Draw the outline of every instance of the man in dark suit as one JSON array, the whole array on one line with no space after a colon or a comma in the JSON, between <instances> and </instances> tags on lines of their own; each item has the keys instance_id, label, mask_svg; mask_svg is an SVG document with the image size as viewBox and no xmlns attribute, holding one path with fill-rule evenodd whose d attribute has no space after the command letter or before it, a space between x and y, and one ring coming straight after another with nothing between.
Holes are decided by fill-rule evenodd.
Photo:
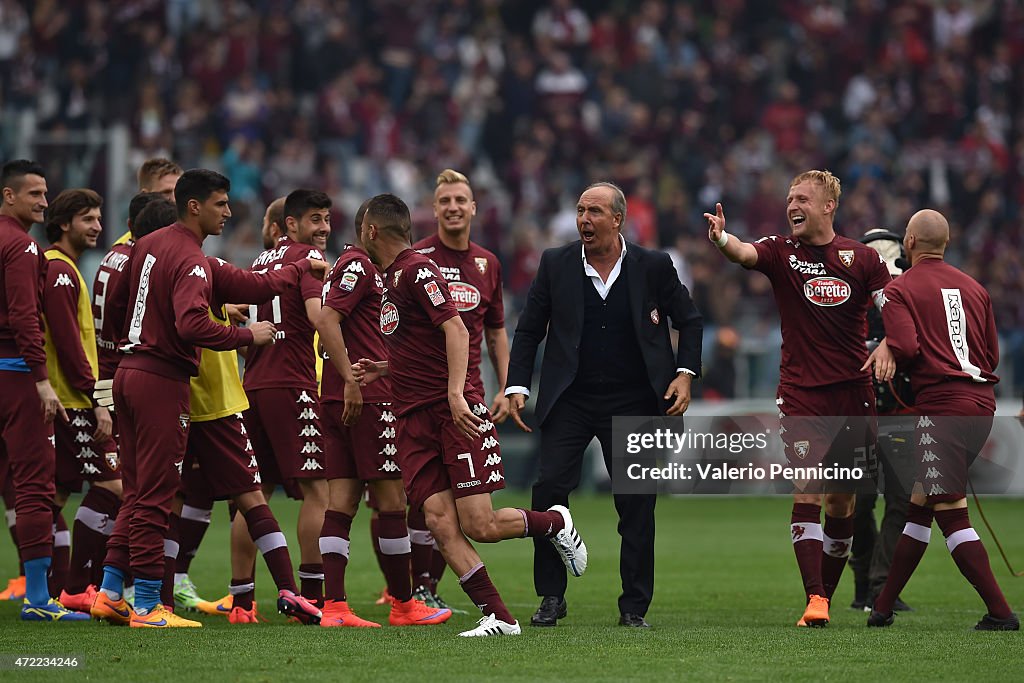
<instances>
[{"instance_id":1,"label":"man in dark suit","mask_svg":"<svg viewBox=\"0 0 1024 683\"><path fill-rule=\"evenodd\" d=\"M601 444L606 464L611 472L612 416L683 415L690 402L690 383L700 370L702 319L666 254L627 243L620 234L626 215L626 202L621 189L609 182L598 182L585 189L577 204L577 227L582 240L545 251L515 333L506 390L513 419L524 431L531 431L520 416L529 393L538 344L547 336L535 413L541 429L540 475L533 489L532 509L545 510L553 504L567 504L569 493L578 487L585 448L596 435ZM621 537L620 564L623 592L619 599L620 625L648 627L644 618L654 592L654 565L655 495L614 495ZM534 580L542 603L530 622L535 626L554 626L566 613L566 571L558 555L543 544L535 544ZM679 332L678 354L672 351L668 319Z\"/></svg>"}]
</instances>

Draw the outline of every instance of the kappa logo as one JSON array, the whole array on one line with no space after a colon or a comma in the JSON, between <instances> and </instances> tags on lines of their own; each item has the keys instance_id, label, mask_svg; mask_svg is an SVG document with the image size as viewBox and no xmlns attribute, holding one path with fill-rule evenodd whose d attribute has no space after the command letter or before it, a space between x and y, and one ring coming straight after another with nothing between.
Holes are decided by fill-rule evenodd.
<instances>
[{"instance_id":1,"label":"kappa logo","mask_svg":"<svg viewBox=\"0 0 1024 683\"><path fill-rule=\"evenodd\" d=\"M183 413L179 415L179 424L182 430L187 432L190 421L190 415L187 413Z\"/></svg>"},{"instance_id":2,"label":"kappa logo","mask_svg":"<svg viewBox=\"0 0 1024 683\"><path fill-rule=\"evenodd\" d=\"M396 417L392 411L382 411L380 421L390 424L396 421Z\"/></svg>"},{"instance_id":3,"label":"kappa logo","mask_svg":"<svg viewBox=\"0 0 1024 683\"><path fill-rule=\"evenodd\" d=\"M498 440L494 436L490 436L484 439L480 450L486 450L494 448L498 446L499 444Z\"/></svg>"},{"instance_id":4,"label":"kappa logo","mask_svg":"<svg viewBox=\"0 0 1024 683\"><path fill-rule=\"evenodd\" d=\"M88 433L80 431L76 433L75 440L76 443L87 443L91 441L91 437Z\"/></svg>"},{"instance_id":5,"label":"kappa logo","mask_svg":"<svg viewBox=\"0 0 1024 683\"><path fill-rule=\"evenodd\" d=\"M785 433L787 431L784 426L780 425L778 432L778 433L780 436Z\"/></svg>"},{"instance_id":6,"label":"kappa logo","mask_svg":"<svg viewBox=\"0 0 1024 683\"><path fill-rule=\"evenodd\" d=\"M324 469L320 462L314 458L307 458L300 471L309 471L322 470Z\"/></svg>"},{"instance_id":7,"label":"kappa logo","mask_svg":"<svg viewBox=\"0 0 1024 683\"><path fill-rule=\"evenodd\" d=\"M23 253L30 253L38 257L38 249L36 243L32 240L28 245Z\"/></svg>"},{"instance_id":8,"label":"kappa logo","mask_svg":"<svg viewBox=\"0 0 1024 683\"><path fill-rule=\"evenodd\" d=\"M314 425L306 425L299 433L299 437L311 437L320 436L320 432L316 428Z\"/></svg>"},{"instance_id":9,"label":"kappa logo","mask_svg":"<svg viewBox=\"0 0 1024 683\"><path fill-rule=\"evenodd\" d=\"M97 458L98 454L89 447L83 447L75 458L80 459L88 459Z\"/></svg>"},{"instance_id":10,"label":"kappa logo","mask_svg":"<svg viewBox=\"0 0 1024 683\"><path fill-rule=\"evenodd\" d=\"M936 479L941 476L939 471L934 467L928 467L925 476L926 479Z\"/></svg>"},{"instance_id":11,"label":"kappa logo","mask_svg":"<svg viewBox=\"0 0 1024 683\"><path fill-rule=\"evenodd\" d=\"M71 423L72 426L77 427L90 427L91 423L84 415L78 414L75 418Z\"/></svg>"},{"instance_id":12,"label":"kappa logo","mask_svg":"<svg viewBox=\"0 0 1024 683\"><path fill-rule=\"evenodd\" d=\"M182 473L183 469L183 461L179 461L174 463L174 467L176 468L179 475L179 477Z\"/></svg>"},{"instance_id":13,"label":"kappa logo","mask_svg":"<svg viewBox=\"0 0 1024 683\"><path fill-rule=\"evenodd\" d=\"M311 249L307 254L306 258L313 260L325 260L321 252L315 249Z\"/></svg>"},{"instance_id":14,"label":"kappa logo","mask_svg":"<svg viewBox=\"0 0 1024 683\"><path fill-rule=\"evenodd\" d=\"M932 451L926 449L923 454L921 462L935 462L941 459Z\"/></svg>"},{"instance_id":15,"label":"kappa logo","mask_svg":"<svg viewBox=\"0 0 1024 683\"><path fill-rule=\"evenodd\" d=\"M396 436L396 431L395 427L386 427L381 433L378 438L381 439L394 439Z\"/></svg>"},{"instance_id":16,"label":"kappa logo","mask_svg":"<svg viewBox=\"0 0 1024 683\"><path fill-rule=\"evenodd\" d=\"M492 471L489 477L487 478L486 483L496 483L503 480L504 478L503 474L498 471Z\"/></svg>"},{"instance_id":17,"label":"kappa logo","mask_svg":"<svg viewBox=\"0 0 1024 683\"><path fill-rule=\"evenodd\" d=\"M808 440L804 440L794 442L793 446L795 454L801 459L805 459L809 452L810 445Z\"/></svg>"},{"instance_id":18,"label":"kappa logo","mask_svg":"<svg viewBox=\"0 0 1024 683\"><path fill-rule=\"evenodd\" d=\"M301 454L321 453L322 449L314 442L307 441L304 445L300 452Z\"/></svg>"},{"instance_id":19,"label":"kappa logo","mask_svg":"<svg viewBox=\"0 0 1024 683\"><path fill-rule=\"evenodd\" d=\"M208 281L208 277L204 268L203 269L200 265L196 265L188 275L198 277Z\"/></svg>"},{"instance_id":20,"label":"kappa logo","mask_svg":"<svg viewBox=\"0 0 1024 683\"><path fill-rule=\"evenodd\" d=\"M484 257L475 257L474 260L477 269L481 275L485 275L488 267L488 260Z\"/></svg>"},{"instance_id":21,"label":"kappa logo","mask_svg":"<svg viewBox=\"0 0 1024 683\"><path fill-rule=\"evenodd\" d=\"M258 468L258 462L255 455L252 455L248 466L250 468Z\"/></svg>"},{"instance_id":22,"label":"kappa logo","mask_svg":"<svg viewBox=\"0 0 1024 683\"><path fill-rule=\"evenodd\" d=\"M85 462L82 467L81 474L86 475L93 475L100 474L101 470L97 466L90 462Z\"/></svg>"},{"instance_id":23,"label":"kappa logo","mask_svg":"<svg viewBox=\"0 0 1024 683\"><path fill-rule=\"evenodd\" d=\"M54 287L62 286L66 286L73 287L73 283L69 276L65 273L60 273L56 279Z\"/></svg>"},{"instance_id":24,"label":"kappa logo","mask_svg":"<svg viewBox=\"0 0 1024 683\"><path fill-rule=\"evenodd\" d=\"M316 403L315 399L311 398L305 390L303 390L297 399L295 403Z\"/></svg>"},{"instance_id":25,"label":"kappa logo","mask_svg":"<svg viewBox=\"0 0 1024 683\"><path fill-rule=\"evenodd\" d=\"M50 443L51 447L55 447L55 435L49 435L48 439Z\"/></svg>"},{"instance_id":26,"label":"kappa logo","mask_svg":"<svg viewBox=\"0 0 1024 683\"><path fill-rule=\"evenodd\" d=\"M433 278L435 274L428 268L424 267L419 269L415 278L414 284L417 284L423 280Z\"/></svg>"},{"instance_id":27,"label":"kappa logo","mask_svg":"<svg viewBox=\"0 0 1024 683\"><path fill-rule=\"evenodd\" d=\"M258 471L257 470L254 474L253 483L256 484L262 484L261 475L262 474Z\"/></svg>"},{"instance_id":28,"label":"kappa logo","mask_svg":"<svg viewBox=\"0 0 1024 683\"><path fill-rule=\"evenodd\" d=\"M482 403L478 403L472 406L472 411L474 415L479 416L486 414L488 410L485 404Z\"/></svg>"},{"instance_id":29,"label":"kappa logo","mask_svg":"<svg viewBox=\"0 0 1024 683\"><path fill-rule=\"evenodd\" d=\"M926 432L921 435L918 445L931 445L937 442L930 434L930 432Z\"/></svg>"},{"instance_id":30,"label":"kappa logo","mask_svg":"<svg viewBox=\"0 0 1024 683\"><path fill-rule=\"evenodd\" d=\"M483 423L478 426L478 430L482 433L485 433L494 429L494 425L489 419L485 419Z\"/></svg>"},{"instance_id":31,"label":"kappa logo","mask_svg":"<svg viewBox=\"0 0 1024 683\"><path fill-rule=\"evenodd\" d=\"M354 260L347 265L342 272L347 273L365 275L366 273L362 262L358 260Z\"/></svg>"},{"instance_id":32,"label":"kappa logo","mask_svg":"<svg viewBox=\"0 0 1024 683\"><path fill-rule=\"evenodd\" d=\"M119 470L119 457L117 452L109 452L105 454L105 459L108 466L110 470L115 471Z\"/></svg>"},{"instance_id":33,"label":"kappa logo","mask_svg":"<svg viewBox=\"0 0 1024 683\"><path fill-rule=\"evenodd\" d=\"M384 455L390 457L394 457L397 453L397 447L393 444L387 444L379 451L379 455Z\"/></svg>"},{"instance_id":34,"label":"kappa logo","mask_svg":"<svg viewBox=\"0 0 1024 683\"><path fill-rule=\"evenodd\" d=\"M318 419L317 413L313 411L312 407L308 407L299 413L298 418L302 420L314 420Z\"/></svg>"},{"instance_id":35,"label":"kappa logo","mask_svg":"<svg viewBox=\"0 0 1024 683\"><path fill-rule=\"evenodd\" d=\"M252 447L251 440L247 438L246 440L245 449L248 453L252 451Z\"/></svg>"},{"instance_id":36,"label":"kappa logo","mask_svg":"<svg viewBox=\"0 0 1024 683\"><path fill-rule=\"evenodd\" d=\"M501 463L502 459L499 453L491 453L486 457L484 464L485 467L492 467Z\"/></svg>"},{"instance_id":37,"label":"kappa logo","mask_svg":"<svg viewBox=\"0 0 1024 683\"><path fill-rule=\"evenodd\" d=\"M927 495L932 495L930 496L938 495L942 495L947 493L941 486L936 483L933 483Z\"/></svg>"},{"instance_id":38,"label":"kappa logo","mask_svg":"<svg viewBox=\"0 0 1024 683\"><path fill-rule=\"evenodd\" d=\"M236 414L236 418L239 420L240 434L242 435L246 435L247 431L243 422L241 422L242 418L241 414Z\"/></svg>"},{"instance_id":39,"label":"kappa logo","mask_svg":"<svg viewBox=\"0 0 1024 683\"><path fill-rule=\"evenodd\" d=\"M387 459L378 470L390 473L400 471L399 467L395 461L390 459Z\"/></svg>"},{"instance_id":40,"label":"kappa logo","mask_svg":"<svg viewBox=\"0 0 1024 683\"><path fill-rule=\"evenodd\" d=\"M924 428L934 426L934 424L928 416L921 416L918 421L917 428Z\"/></svg>"},{"instance_id":41,"label":"kappa logo","mask_svg":"<svg viewBox=\"0 0 1024 683\"><path fill-rule=\"evenodd\" d=\"M852 250L838 250L838 255L840 260L846 267L850 267L853 263L855 258L855 252Z\"/></svg>"},{"instance_id":42,"label":"kappa logo","mask_svg":"<svg viewBox=\"0 0 1024 683\"><path fill-rule=\"evenodd\" d=\"M800 525L792 525L791 530L793 541L798 540L802 538L806 530L804 526Z\"/></svg>"}]
</instances>

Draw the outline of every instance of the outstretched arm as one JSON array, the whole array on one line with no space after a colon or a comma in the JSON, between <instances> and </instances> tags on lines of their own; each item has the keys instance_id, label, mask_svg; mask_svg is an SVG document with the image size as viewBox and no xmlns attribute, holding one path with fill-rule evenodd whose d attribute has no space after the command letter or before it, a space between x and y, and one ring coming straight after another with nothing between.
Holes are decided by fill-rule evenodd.
<instances>
[{"instance_id":1,"label":"outstretched arm","mask_svg":"<svg viewBox=\"0 0 1024 683\"><path fill-rule=\"evenodd\" d=\"M725 230L725 218L722 203L716 203L716 214L703 213L709 224L708 237L730 261L737 263L747 268L752 268L758 262L758 252L752 244L744 242L736 237L728 234Z\"/></svg>"}]
</instances>

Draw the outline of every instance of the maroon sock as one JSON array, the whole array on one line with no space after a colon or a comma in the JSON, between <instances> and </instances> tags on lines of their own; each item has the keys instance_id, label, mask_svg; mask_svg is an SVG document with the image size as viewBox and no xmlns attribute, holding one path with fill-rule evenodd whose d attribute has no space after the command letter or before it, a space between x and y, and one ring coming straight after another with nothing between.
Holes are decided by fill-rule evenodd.
<instances>
[{"instance_id":1,"label":"maroon sock","mask_svg":"<svg viewBox=\"0 0 1024 683\"><path fill-rule=\"evenodd\" d=\"M62 512L59 508L54 508L53 545L51 564L48 576L48 587L51 597L57 599L66 586L69 571L71 535Z\"/></svg>"},{"instance_id":2,"label":"maroon sock","mask_svg":"<svg viewBox=\"0 0 1024 683\"><path fill-rule=\"evenodd\" d=\"M13 499L13 492L9 503L6 490L4 496L4 501L6 508L6 519L10 536L15 550L18 554L19 576L24 576L24 568L18 543L16 529L16 514Z\"/></svg>"},{"instance_id":3,"label":"maroon sock","mask_svg":"<svg viewBox=\"0 0 1024 683\"><path fill-rule=\"evenodd\" d=\"M930 508L909 503L905 526L894 550L893 558L885 584L874 602L873 609L886 614L892 612L895 600L906 585L922 559L929 544L933 514Z\"/></svg>"},{"instance_id":4,"label":"maroon sock","mask_svg":"<svg viewBox=\"0 0 1024 683\"><path fill-rule=\"evenodd\" d=\"M430 586L431 568L433 552L433 538L427 527L422 510L415 510L410 507L407 518L408 532L411 544L411 578L414 586Z\"/></svg>"},{"instance_id":5,"label":"maroon sock","mask_svg":"<svg viewBox=\"0 0 1024 683\"><path fill-rule=\"evenodd\" d=\"M434 547L432 553L430 574L431 588L432 592L436 592L436 589L447 568L447 562L438 548Z\"/></svg>"},{"instance_id":6,"label":"maroon sock","mask_svg":"<svg viewBox=\"0 0 1024 683\"><path fill-rule=\"evenodd\" d=\"M311 602L318 605L322 605L324 596L323 592L324 576L324 567L322 563L303 563L298 566L298 575L300 583L300 591L301 595Z\"/></svg>"},{"instance_id":7,"label":"maroon sock","mask_svg":"<svg viewBox=\"0 0 1024 683\"><path fill-rule=\"evenodd\" d=\"M967 508L935 511L935 518L946 539L947 547L960 571L980 595L988 609L989 615L997 619L1005 619L1010 616L1011 610L992 572L987 553L981 540L971 525Z\"/></svg>"},{"instance_id":8,"label":"maroon sock","mask_svg":"<svg viewBox=\"0 0 1024 683\"><path fill-rule=\"evenodd\" d=\"M113 492L97 486L90 486L79 507L74 518L72 534L72 548L66 590L69 594L78 594L84 592L95 576L96 565L101 565L106 545L120 502Z\"/></svg>"},{"instance_id":9,"label":"maroon sock","mask_svg":"<svg viewBox=\"0 0 1024 683\"><path fill-rule=\"evenodd\" d=\"M161 589L161 603L173 611L175 607L174 594L174 576L177 557L179 550L180 517L173 513L168 516L168 526L164 541L164 571Z\"/></svg>"},{"instance_id":10,"label":"maroon sock","mask_svg":"<svg viewBox=\"0 0 1024 683\"><path fill-rule=\"evenodd\" d=\"M347 600L345 585L345 577L349 558L352 517L339 511L327 510L319 541L325 579L324 588L324 596L327 600L342 601Z\"/></svg>"},{"instance_id":11,"label":"maroon sock","mask_svg":"<svg viewBox=\"0 0 1024 683\"><path fill-rule=\"evenodd\" d=\"M262 555L278 589L296 592L296 586L293 574L293 568L285 537L268 505L263 504L254 507L244 514L250 536Z\"/></svg>"},{"instance_id":12,"label":"maroon sock","mask_svg":"<svg viewBox=\"0 0 1024 683\"><path fill-rule=\"evenodd\" d=\"M517 508L523 516L525 527L523 537L536 537L549 538L564 528L564 519L560 513L553 511L535 511Z\"/></svg>"},{"instance_id":13,"label":"maroon sock","mask_svg":"<svg viewBox=\"0 0 1024 683\"><path fill-rule=\"evenodd\" d=\"M854 519L852 515L848 517L832 517L826 513L823 531L823 554L821 560L822 583L825 590L825 597L831 600L848 560L853 539L854 529Z\"/></svg>"},{"instance_id":14,"label":"maroon sock","mask_svg":"<svg viewBox=\"0 0 1024 683\"><path fill-rule=\"evenodd\" d=\"M805 590L806 596L817 595L824 597L825 591L822 580L822 529L820 523L821 509L819 505L804 503L794 503L791 518L791 535L794 551Z\"/></svg>"},{"instance_id":15,"label":"maroon sock","mask_svg":"<svg viewBox=\"0 0 1024 683\"><path fill-rule=\"evenodd\" d=\"M516 623L515 619L508 610L488 575L484 564L480 563L459 579L461 587L479 609L484 616L492 614L498 619L510 624Z\"/></svg>"},{"instance_id":16,"label":"maroon sock","mask_svg":"<svg viewBox=\"0 0 1024 683\"><path fill-rule=\"evenodd\" d=\"M380 512L378 526L380 537L378 542L381 553L381 562L387 583L389 593L397 600L405 602L411 598L410 567L411 544L405 511Z\"/></svg>"},{"instance_id":17,"label":"maroon sock","mask_svg":"<svg viewBox=\"0 0 1024 683\"><path fill-rule=\"evenodd\" d=\"M382 574L384 570L379 545L379 520L376 516L372 516L369 525L369 531L371 539L371 543L378 566ZM377 515L376 511L373 515Z\"/></svg>"},{"instance_id":18,"label":"maroon sock","mask_svg":"<svg viewBox=\"0 0 1024 683\"><path fill-rule=\"evenodd\" d=\"M179 540L180 547L175 569L176 573L188 573L192 559L194 558L211 521L213 501L208 499L197 499L187 498L181 514Z\"/></svg>"},{"instance_id":19,"label":"maroon sock","mask_svg":"<svg viewBox=\"0 0 1024 683\"><path fill-rule=\"evenodd\" d=\"M253 607L255 585L253 577L238 579L231 579L229 587L229 593L232 597L232 608L238 607L249 612Z\"/></svg>"}]
</instances>

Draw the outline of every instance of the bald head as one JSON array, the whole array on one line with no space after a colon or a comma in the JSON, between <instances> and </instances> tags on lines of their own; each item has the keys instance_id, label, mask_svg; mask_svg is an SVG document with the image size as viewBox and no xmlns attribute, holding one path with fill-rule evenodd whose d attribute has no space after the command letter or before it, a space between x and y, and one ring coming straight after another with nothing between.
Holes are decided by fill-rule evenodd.
<instances>
[{"instance_id":1,"label":"bald head","mask_svg":"<svg viewBox=\"0 0 1024 683\"><path fill-rule=\"evenodd\" d=\"M949 241L949 226L945 217L940 213L931 209L925 209L913 214L907 226L905 240L905 248L912 263L916 257L927 255L941 258Z\"/></svg>"}]
</instances>

